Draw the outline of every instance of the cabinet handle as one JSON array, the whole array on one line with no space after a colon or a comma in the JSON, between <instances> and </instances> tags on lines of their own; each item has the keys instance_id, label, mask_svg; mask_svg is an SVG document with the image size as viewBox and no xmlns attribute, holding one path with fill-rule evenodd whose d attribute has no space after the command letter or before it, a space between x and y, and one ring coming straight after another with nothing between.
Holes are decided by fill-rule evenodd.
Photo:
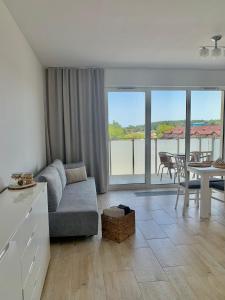
<instances>
[{"instance_id":1,"label":"cabinet handle","mask_svg":"<svg viewBox=\"0 0 225 300\"><path fill-rule=\"evenodd\" d=\"M30 247L29 246L33 238L34 233L32 233L32 234L28 240L26 247Z\"/></svg>"},{"instance_id":2,"label":"cabinet handle","mask_svg":"<svg viewBox=\"0 0 225 300\"><path fill-rule=\"evenodd\" d=\"M34 289L36 287L38 280L39 279L36 279L34 285Z\"/></svg>"},{"instance_id":3,"label":"cabinet handle","mask_svg":"<svg viewBox=\"0 0 225 300\"><path fill-rule=\"evenodd\" d=\"M9 244L11 243L8 243L4 249L0 252L0 260L2 260L6 253L9 248Z\"/></svg>"},{"instance_id":4,"label":"cabinet handle","mask_svg":"<svg viewBox=\"0 0 225 300\"><path fill-rule=\"evenodd\" d=\"M26 246L27 248L29 246L36 232L37 228L35 226L35 228L28 240Z\"/></svg>"},{"instance_id":5,"label":"cabinet handle","mask_svg":"<svg viewBox=\"0 0 225 300\"><path fill-rule=\"evenodd\" d=\"M36 260L36 256L35 255L30 266L28 274L29 273L31 273L34 266L35 260Z\"/></svg>"},{"instance_id":6,"label":"cabinet handle","mask_svg":"<svg viewBox=\"0 0 225 300\"><path fill-rule=\"evenodd\" d=\"M25 219L28 218L32 211L32 206L31 208L27 214L26 213Z\"/></svg>"}]
</instances>

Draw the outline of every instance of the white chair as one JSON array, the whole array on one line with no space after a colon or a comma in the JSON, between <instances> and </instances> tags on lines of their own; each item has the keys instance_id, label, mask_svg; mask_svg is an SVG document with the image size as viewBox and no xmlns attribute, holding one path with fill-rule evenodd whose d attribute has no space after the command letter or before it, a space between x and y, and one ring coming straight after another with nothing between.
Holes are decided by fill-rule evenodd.
<instances>
[{"instance_id":1,"label":"white chair","mask_svg":"<svg viewBox=\"0 0 225 300\"><path fill-rule=\"evenodd\" d=\"M176 165L176 169L178 181L178 187L176 201L175 205L175 209L177 209L178 201L179 201L179 197L181 193L181 191L185 192L186 187L186 183L184 179L184 181L181 181L181 178L185 178L185 169L186 159L185 155L176 155L175 157ZM189 180L188 183L188 194L195 193L196 195L195 199L194 199L197 205L198 208L199 206L199 194L201 186L200 184L200 180ZM189 200L188 202L187 206L189 204ZM190 198L191 197L187 198L190 199Z\"/></svg>"}]
</instances>

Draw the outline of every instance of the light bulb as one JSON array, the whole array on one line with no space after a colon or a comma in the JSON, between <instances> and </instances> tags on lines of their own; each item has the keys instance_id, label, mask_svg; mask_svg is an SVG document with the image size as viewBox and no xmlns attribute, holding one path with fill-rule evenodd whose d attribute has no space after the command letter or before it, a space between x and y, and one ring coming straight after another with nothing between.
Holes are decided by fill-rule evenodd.
<instances>
[{"instance_id":1,"label":"light bulb","mask_svg":"<svg viewBox=\"0 0 225 300\"><path fill-rule=\"evenodd\" d=\"M205 47L201 47L200 49L200 53L199 51L201 57L205 57L209 56L209 49Z\"/></svg>"},{"instance_id":2,"label":"light bulb","mask_svg":"<svg viewBox=\"0 0 225 300\"><path fill-rule=\"evenodd\" d=\"M212 49L211 54L213 57L217 57L220 56L222 51L221 52L221 48L216 47Z\"/></svg>"}]
</instances>

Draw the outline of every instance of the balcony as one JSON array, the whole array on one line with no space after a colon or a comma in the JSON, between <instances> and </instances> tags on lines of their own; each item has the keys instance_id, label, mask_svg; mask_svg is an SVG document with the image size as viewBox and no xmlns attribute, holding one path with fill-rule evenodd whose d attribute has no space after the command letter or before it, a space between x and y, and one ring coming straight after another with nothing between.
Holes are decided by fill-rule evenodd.
<instances>
[{"instance_id":1,"label":"balcony","mask_svg":"<svg viewBox=\"0 0 225 300\"><path fill-rule=\"evenodd\" d=\"M109 140L109 181L110 185L119 184L124 184L145 183L145 139L118 139L118 140ZM156 138L151 140L151 184L169 184L174 183L174 179L170 178L169 174L164 173L161 180L157 173L160 162L158 153L165 151L174 154L185 153L185 143L184 138L166 139L158 139ZM191 151L212 151L212 155L213 159L217 159L220 155L221 151L221 139L218 137L211 136L213 137L191 137L190 145Z\"/></svg>"}]
</instances>

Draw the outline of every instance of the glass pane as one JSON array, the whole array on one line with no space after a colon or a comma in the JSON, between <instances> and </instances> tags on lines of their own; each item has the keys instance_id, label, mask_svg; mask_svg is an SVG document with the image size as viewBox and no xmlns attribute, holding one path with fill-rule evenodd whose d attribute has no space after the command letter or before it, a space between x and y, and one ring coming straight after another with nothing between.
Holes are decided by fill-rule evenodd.
<instances>
[{"instance_id":1,"label":"glass pane","mask_svg":"<svg viewBox=\"0 0 225 300\"><path fill-rule=\"evenodd\" d=\"M176 171L175 156L179 154L185 154L185 131L186 109L186 91L172 90L174 91L164 91L152 91L151 96L151 129L152 127L151 136L151 183L153 184L174 183L174 180L177 180L176 175Z\"/></svg>"},{"instance_id":2,"label":"glass pane","mask_svg":"<svg viewBox=\"0 0 225 300\"><path fill-rule=\"evenodd\" d=\"M145 92L134 92L108 92L108 110L109 126L108 124L109 132L109 184L120 184L145 183Z\"/></svg>"},{"instance_id":3,"label":"glass pane","mask_svg":"<svg viewBox=\"0 0 225 300\"><path fill-rule=\"evenodd\" d=\"M222 156L221 150L222 144L222 120L221 116L222 100L222 91L191 91L191 130L190 151L199 153L192 157L199 160L214 160Z\"/></svg>"}]
</instances>

